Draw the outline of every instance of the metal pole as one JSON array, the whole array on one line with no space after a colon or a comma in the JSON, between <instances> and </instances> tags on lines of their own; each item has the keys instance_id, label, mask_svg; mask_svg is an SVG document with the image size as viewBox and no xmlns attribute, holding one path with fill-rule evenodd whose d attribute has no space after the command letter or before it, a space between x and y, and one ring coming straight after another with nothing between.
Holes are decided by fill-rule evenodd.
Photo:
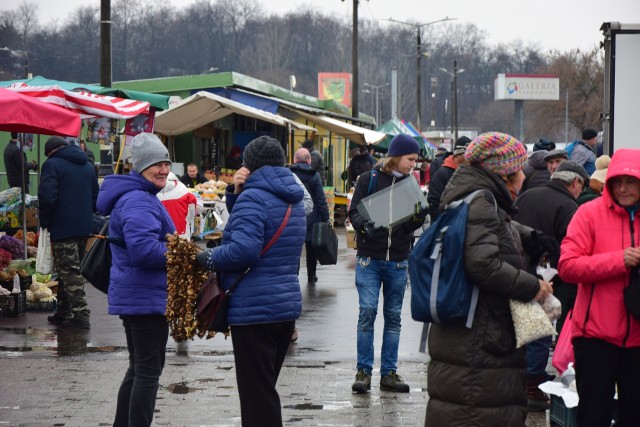
<instances>
[{"instance_id":1,"label":"metal pole","mask_svg":"<svg viewBox=\"0 0 640 427\"><path fill-rule=\"evenodd\" d=\"M565 142L569 143L568 130L568 96L569 92L567 87L565 94Z\"/></svg>"},{"instance_id":2,"label":"metal pole","mask_svg":"<svg viewBox=\"0 0 640 427\"><path fill-rule=\"evenodd\" d=\"M453 108L452 110L454 118L455 133L453 134L456 142L458 138L458 123L457 88L457 62L458 61L454 60L453 77Z\"/></svg>"},{"instance_id":3,"label":"metal pole","mask_svg":"<svg viewBox=\"0 0 640 427\"><path fill-rule=\"evenodd\" d=\"M417 34L416 38L417 42L417 51L416 53L417 57L416 64L417 68L416 97L416 106L417 114L416 119L417 129L421 131L421 41L420 28L421 27L417 26Z\"/></svg>"},{"instance_id":4,"label":"metal pole","mask_svg":"<svg viewBox=\"0 0 640 427\"><path fill-rule=\"evenodd\" d=\"M358 81L358 0L353 0L353 22L352 51L352 117L357 118L358 116L358 92L359 88Z\"/></svg>"},{"instance_id":5,"label":"metal pole","mask_svg":"<svg viewBox=\"0 0 640 427\"><path fill-rule=\"evenodd\" d=\"M101 0L101 11L100 34L100 84L105 87L111 87L112 81L111 45L111 19L110 0Z\"/></svg>"},{"instance_id":6,"label":"metal pole","mask_svg":"<svg viewBox=\"0 0 640 427\"><path fill-rule=\"evenodd\" d=\"M376 123L379 127L380 125L379 104L379 87L377 87L375 88L376 98Z\"/></svg>"}]
</instances>

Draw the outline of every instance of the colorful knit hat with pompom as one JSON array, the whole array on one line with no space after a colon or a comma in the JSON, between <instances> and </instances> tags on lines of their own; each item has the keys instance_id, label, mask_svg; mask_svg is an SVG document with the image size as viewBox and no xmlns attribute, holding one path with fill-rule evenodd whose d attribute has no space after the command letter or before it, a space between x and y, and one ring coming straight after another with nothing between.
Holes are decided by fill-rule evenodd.
<instances>
[{"instance_id":1,"label":"colorful knit hat with pompom","mask_svg":"<svg viewBox=\"0 0 640 427\"><path fill-rule=\"evenodd\" d=\"M465 157L470 163L502 176L507 176L524 169L527 158L527 149L519 140L512 136L504 133L496 132L489 132L477 136L467 147L465 153Z\"/></svg>"}]
</instances>

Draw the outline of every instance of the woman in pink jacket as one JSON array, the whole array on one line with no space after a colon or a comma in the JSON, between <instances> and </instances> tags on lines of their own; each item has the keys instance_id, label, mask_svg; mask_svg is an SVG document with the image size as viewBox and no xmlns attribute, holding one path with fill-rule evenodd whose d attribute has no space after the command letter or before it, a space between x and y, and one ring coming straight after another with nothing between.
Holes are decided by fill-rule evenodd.
<instances>
[{"instance_id":1,"label":"woman in pink jacket","mask_svg":"<svg viewBox=\"0 0 640 427\"><path fill-rule=\"evenodd\" d=\"M610 427L615 403L614 396L617 386L619 411L616 427L630 426L640 426L640 406L638 398L640 394L640 321L627 311L623 298L623 291L628 285L631 270L640 266L640 220L637 216L640 205L640 149L621 149L616 151L609 166L605 188L601 197L581 206L573 217L561 246L561 256L559 262L559 275L566 283L578 283L578 291L572 318L572 340L575 356L576 383L580 400L577 415L577 425L584 427L597 426Z\"/></svg>"}]
</instances>

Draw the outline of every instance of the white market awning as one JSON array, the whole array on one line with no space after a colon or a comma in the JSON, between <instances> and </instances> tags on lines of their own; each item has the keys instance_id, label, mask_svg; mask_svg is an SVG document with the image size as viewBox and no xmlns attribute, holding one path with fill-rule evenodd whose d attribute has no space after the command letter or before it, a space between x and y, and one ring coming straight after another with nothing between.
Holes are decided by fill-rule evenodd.
<instances>
[{"instance_id":1,"label":"white market awning","mask_svg":"<svg viewBox=\"0 0 640 427\"><path fill-rule=\"evenodd\" d=\"M279 115L270 113L205 91L200 91L176 104L166 110L156 114L154 131L167 136L176 136L199 128L233 113L261 120L281 126L291 126L297 129L313 132L318 132L315 128L299 123Z\"/></svg>"},{"instance_id":2,"label":"white market awning","mask_svg":"<svg viewBox=\"0 0 640 427\"><path fill-rule=\"evenodd\" d=\"M296 114L324 128L341 136L349 139L357 144L366 145L376 144L384 140L386 134L352 124L336 119L322 115L316 114L312 114L284 105L283 107L287 108Z\"/></svg>"}]
</instances>

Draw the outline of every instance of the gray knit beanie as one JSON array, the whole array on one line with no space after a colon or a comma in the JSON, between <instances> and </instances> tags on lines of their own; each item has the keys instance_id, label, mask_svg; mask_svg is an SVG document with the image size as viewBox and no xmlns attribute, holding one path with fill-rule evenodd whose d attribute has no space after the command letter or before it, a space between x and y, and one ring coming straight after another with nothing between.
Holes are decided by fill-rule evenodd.
<instances>
[{"instance_id":1,"label":"gray knit beanie","mask_svg":"<svg viewBox=\"0 0 640 427\"><path fill-rule=\"evenodd\" d=\"M244 164L251 172L254 172L263 166L285 166L285 154L283 149L279 142L273 138L266 136L260 136L249 143L244 150L243 156Z\"/></svg>"},{"instance_id":2,"label":"gray knit beanie","mask_svg":"<svg viewBox=\"0 0 640 427\"><path fill-rule=\"evenodd\" d=\"M136 172L140 173L149 167L158 163L165 162L171 163L167 149L161 141L156 135L149 133L140 133L134 137L130 146L131 156L131 161Z\"/></svg>"}]
</instances>

